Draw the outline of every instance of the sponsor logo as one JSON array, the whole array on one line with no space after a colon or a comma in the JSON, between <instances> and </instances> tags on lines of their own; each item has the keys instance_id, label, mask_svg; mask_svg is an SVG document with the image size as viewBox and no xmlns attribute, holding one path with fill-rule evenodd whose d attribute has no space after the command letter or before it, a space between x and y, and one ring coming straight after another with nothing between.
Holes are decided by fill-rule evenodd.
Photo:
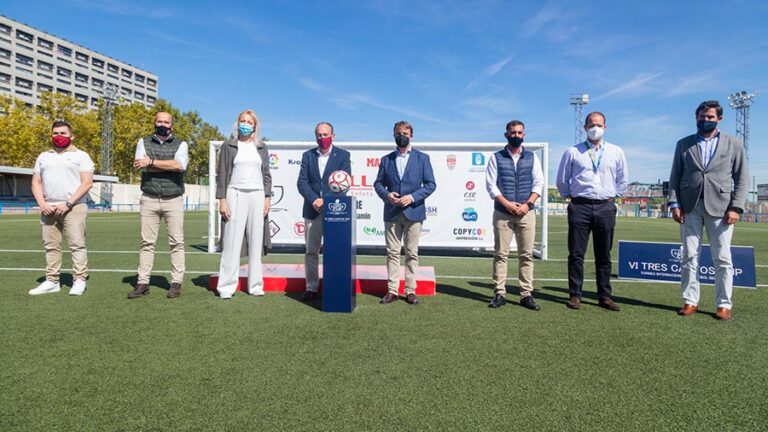
<instances>
[{"instance_id":1,"label":"sponsor logo","mask_svg":"<svg viewBox=\"0 0 768 432\"><path fill-rule=\"evenodd\" d=\"M366 158L366 166L369 167L379 167L380 163L380 159L378 158Z\"/></svg>"},{"instance_id":2,"label":"sponsor logo","mask_svg":"<svg viewBox=\"0 0 768 432\"><path fill-rule=\"evenodd\" d=\"M470 191L474 189L475 187L475 183L472 181L467 181L465 184L466 189Z\"/></svg>"},{"instance_id":3,"label":"sponsor logo","mask_svg":"<svg viewBox=\"0 0 768 432\"><path fill-rule=\"evenodd\" d=\"M464 200L467 201L475 201L476 199L477 192L465 192L464 195Z\"/></svg>"},{"instance_id":4,"label":"sponsor logo","mask_svg":"<svg viewBox=\"0 0 768 432\"><path fill-rule=\"evenodd\" d=\"M341 213L345 211L347 207L346 203L342 203L339 199L336 199L336 200L328 204L328 208L330 212L336 214Z\"/></svg>"},{"instance_id":5,"label":"sponsor logo","mask_svg":"<svg viewBox=\"0 0 768 432\"><path fill-rule=\"evenodd\" d=\"M430 217L431 216L437 216L438 214L438 208L435 206L426 206L426 216Z\"/></svg>"},{"instance_id":6,"label":"sponsor logo","mask_svg":"<svg viewBox=\"0 0 768 432\"><path fill-rule=\"evenodd\" d=\"M303 237L305 233L306 227L304 222L303 221L299 221L294 224L294 234L297 236Z\"/></svg>"},{"instance_id":7,"label":"sponsor logo","mask_svg":"<svg viewBox=\"0 0 768 432\"><path fill-rule=\"evenodd\" d=\"M375 227L363 227L363 231L366 235L373 236L384 236L384 230L380 230Z\"/></svg>"},{"instance_id":8,"label":"sponsor logo","mask_svg":"<svg viewBox=\"0 0 768 432\"><path fill-rule=\"evenodd\" d=\"M301 160L295 159L288 159L288 165L301 165Z\"/></svg>"},{"instance_id":9,"label":"sponsor logo","mask_svg":"<svg viewBox=\"0 0 768 432\"><path fill-rule=\"evenodd\" d=\"M462 214L462 219L465 221L471 221L473 222L478 220L478 214L475 210L474 208L468 207L470 208L465 208L463 213Z\"/></svg>"},{"instance_id":10,"label":"sponsor logo","mask_svg":"<svg viewBox=\"0 0 768 432\"><path fill-rule=\"evenodd\" d=\"M456 164L457 157L453 154L450 154L446 156L446 160L447 166L449 170L453 170L455 168Z\"/></svg>"},{"instance_id":11,"label":"sponsor logo","mask_svg":"<svg viewBox=\"0 0 768 432\"><path fill-rule=\"evenodd\" d=\"M477 152L473 152L472 155L471 166L469 170L471 172L481 172L485 170L485 157L483 153Z\"/></svg>"},{"instance_id":12,"label":"sponsor logo","mask_svg":"<svg viewBox=\"0 0 768 432\"><path fill-rule=\"evenodd\" d=\"M369 213L356 213L356 216L358 220L370 220L371 218L371 214Z\"/></svg>"},{"instance_id":13,"label":"sponsor logo","mask_svg":"<svg viewBox=\"0 0 768 432\"><path fill-rule=\"evenodd\" d=\"M363 208L363 201L361 200L357 200L356 203L356 210L362 210Z\"/></svg>"},{"instance_id":14,"label":"sponsor logo","mask_svg":"<svg viewBox=\"0 0 768 432\"><path fill-rule=\"evenodd\" d=\"M374 178L366 175L357 176L353 175L352 178L352 182L349 190L351 191L350 194L357 197L372 196L374 195L374 191L373 184Z\"/></svg>"},{"instance_id":15,"label":"sponsor logo","mask_svg":"<svg viewBox=\"0 0 768 432\"><path fill-rule=\"evenodd\" d=\"M484 228L453 228L452 232L455 240L479 241L483 241L488 234L488 230Z\"/></svg>"},{"instance_id":16,"label":"sponsor logo","mask_svg":"<svg viewBox=\"0 0 768 432\"><path fill-rule=\"evenodd\" d=\"M279 157L276 153L271 153L269 156L269 163L270 169L278 169L279 167Z\"/></svg>"},{"instance_id":17,"label":"sponsor logo","mask_svg":"<svg viewBox=\"0 0 768 432\"><path fill-rule=\"evenodd\" d=\"M272 188L271 200L270 209L270 213L277 212L282 212L287 211L287 208L279 207L278 208L278 204L281 203L284 197L284 187L280 185L273 185Z\"/></svg>"},{"instance_id":18,"label":"sponsor logo","mask_svg":"<svg viewBox=\"0 0 768 432\"><path fill-rule=\"evenodd\" d=\"M274 220L270 220L269 228L270 230L270 238L274 238L277 233L280 232L281 228L280 227Z\"/></svg>"}]
</instances>

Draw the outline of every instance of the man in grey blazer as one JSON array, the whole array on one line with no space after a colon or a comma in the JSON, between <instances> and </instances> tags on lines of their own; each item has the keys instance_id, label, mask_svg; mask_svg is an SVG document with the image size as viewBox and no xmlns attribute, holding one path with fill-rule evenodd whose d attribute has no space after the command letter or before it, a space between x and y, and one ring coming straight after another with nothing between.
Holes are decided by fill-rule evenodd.
<instances>
[{"instance_id":1,"label":"man in grey blazer","mask_svg":"<svg viewBox=\"0 0 768 432\"><path fill-rule=\"evenodd\" d=\"M720 131L717 126L722 119L723 109L717 100L701 102L696 111L697 133L677 141L670 177L670 190L668 200L674 220L681 225L682 254L681 289L685 304L677 313L682 316L690 316L698 310L700 292L698 272L703 233L706 229L715 268L715 284L716 318L723 320L731 320L733 269L730 248L734 226L744 209L748 188L748 168L744 146L741 141Z\"/></svg>"}]
</instances>

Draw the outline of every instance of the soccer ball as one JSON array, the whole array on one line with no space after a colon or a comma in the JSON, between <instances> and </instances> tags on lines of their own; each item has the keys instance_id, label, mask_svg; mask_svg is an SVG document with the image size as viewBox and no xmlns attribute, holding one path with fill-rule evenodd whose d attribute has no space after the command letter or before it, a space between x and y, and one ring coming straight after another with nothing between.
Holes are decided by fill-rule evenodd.
<instances>
[{"instance_id":1,"label":"soccer ball","mask_svg":"<svg viewBox=\"0 0 768 432\"><path fill-rule=\"evenodd\" d=\"M328 182L328 185L332 192L340 194L348 191L351 185L352 181L351 176L345 171L341 170L337 170L330 174Z\"/></svg>"}]
</instances>

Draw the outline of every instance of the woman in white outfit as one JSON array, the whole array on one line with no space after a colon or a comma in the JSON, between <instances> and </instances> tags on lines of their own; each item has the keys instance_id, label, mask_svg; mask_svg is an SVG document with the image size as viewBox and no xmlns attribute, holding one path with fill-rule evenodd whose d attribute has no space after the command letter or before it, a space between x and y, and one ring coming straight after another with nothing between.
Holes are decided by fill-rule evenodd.
<instances>
[{"instance_id":1,"label":"woman in white outfit","mask_svg":"<svg viewBox=\"0 0 768 432\"><path fill-rule=\"evenodd\" d=\"M269 169L268 151L266 145L260 138L260 122L254 111L246 110L241 113L235 126L234 138L222 143L218 164L217 189L216 196L219 200L219 211L223 221L222 236L222 250L217 290L221 299L230 299L234 294L238 286L241 251L247 246L248 264L248 294L256 296L264 296L264 287L262 269L262 256L270 245L268 214L270 208L272 179Z\"/></svg>"}]
</instances>

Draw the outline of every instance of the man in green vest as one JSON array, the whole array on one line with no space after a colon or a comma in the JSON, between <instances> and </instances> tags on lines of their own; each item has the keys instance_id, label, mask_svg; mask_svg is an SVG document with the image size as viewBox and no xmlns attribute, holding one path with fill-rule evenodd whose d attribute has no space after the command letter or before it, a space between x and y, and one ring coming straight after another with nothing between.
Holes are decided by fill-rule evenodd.
<instances>
[{"instance_id":1,"label":"man in green vest","mask_svg":"<svg viewBox=\"0 0 768 432\"><path fill-rule=\"evenodd\" d=\"M183 177L189 160L187 143L173 134L173 118L168 112L157 112L154 121L154 134L140 139L136 149L134 167L141 170L141 189L143 193L140 199L141 241L137 283L133 291L128 294L129 300L149 294L149 282L154 260L154 251L161 219L165 222L169 240L171 264L171 285L166 298L175 298L180 296L185 267L184 237L183 228L184 211L183 207L184 181Z\"/></svg>"}]
</instances>

